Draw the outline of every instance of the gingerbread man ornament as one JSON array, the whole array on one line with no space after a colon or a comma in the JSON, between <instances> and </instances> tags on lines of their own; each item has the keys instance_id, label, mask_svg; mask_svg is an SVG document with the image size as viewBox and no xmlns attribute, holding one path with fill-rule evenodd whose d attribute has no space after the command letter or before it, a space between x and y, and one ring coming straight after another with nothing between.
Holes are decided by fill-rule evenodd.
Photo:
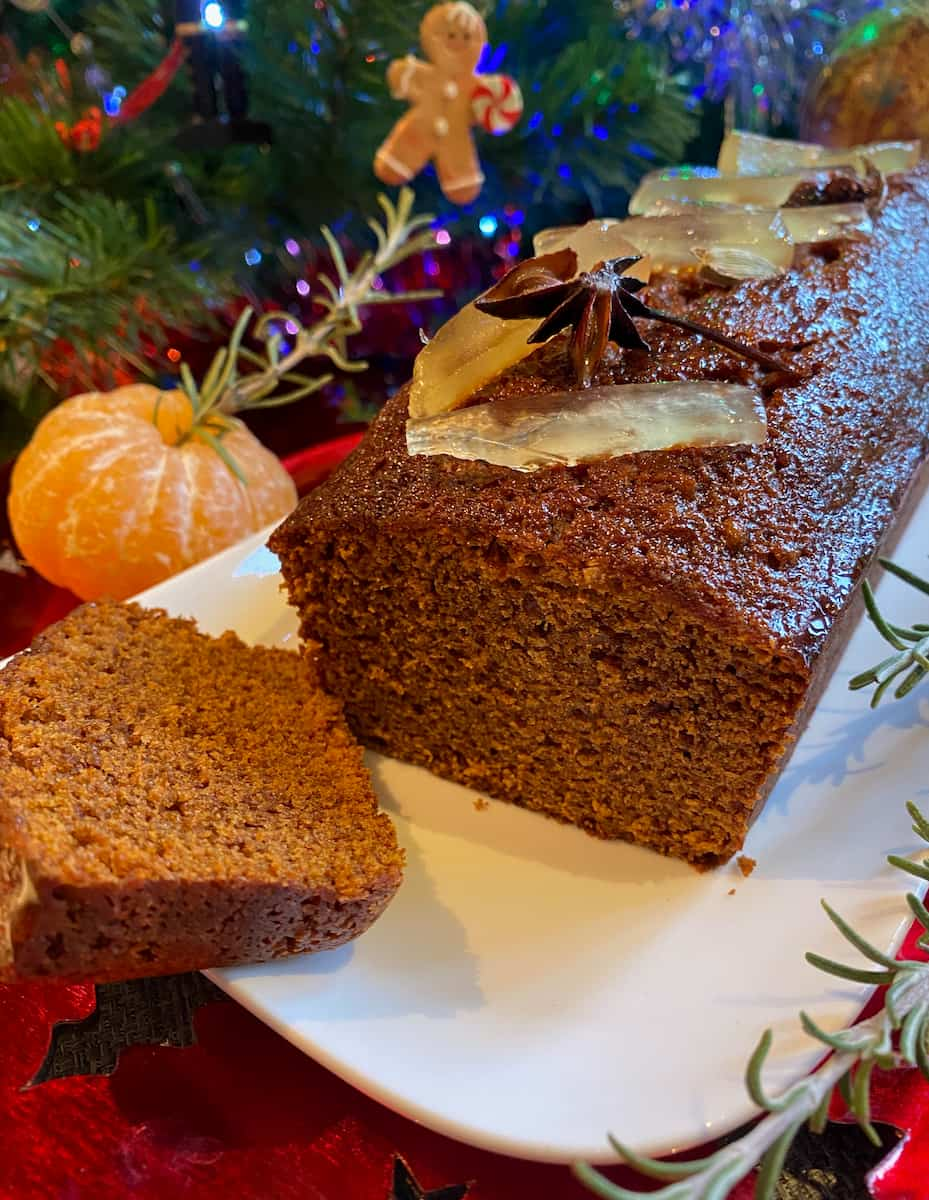
<instances>
[{"instance_id":1,"label":"gingerbread man ornament","mask_svg":"<svg viewBox=\"0 0 929 1200\"><path fill-rule=\"evenodd\" d=\"M439 3L425 14L420 27L420 41L428 61L424 62L411 55L391 63L386 77L393 97L410 101L410 110L400 118L376 154L374 168L377 177L387 184L398 185L410 181L433 159L443 194L455 203L465 204L477 198L484 180L470 128L476 121L474 102L476 84L475 71L488 37L483 19L468 2ZM518 88L504 77L487 77L505 81L509 97L508 118L515 124L521 110ZM492 131L500 131L499 122Z\"/></svg>"}]
</instances>

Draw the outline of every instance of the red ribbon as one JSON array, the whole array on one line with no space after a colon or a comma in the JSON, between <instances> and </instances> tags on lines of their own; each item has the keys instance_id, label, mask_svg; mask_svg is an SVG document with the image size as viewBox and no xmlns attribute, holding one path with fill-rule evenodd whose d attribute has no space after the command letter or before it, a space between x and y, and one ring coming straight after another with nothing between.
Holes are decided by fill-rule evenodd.
<instances>
[{"instance_id":1,"label":"red ribbon","mask_svg":"<svg viewBox=\"0 0 929 1200\"><path fill-rule=\"evenodd\" d=\"M181 39L175 37L165 58L126 98L121 105L119 113L113 120L113 124L121 124L133 120L144 112L160 98L173 80L184 61L186 55L184 44Z\"/></svg>"}]
</instances>

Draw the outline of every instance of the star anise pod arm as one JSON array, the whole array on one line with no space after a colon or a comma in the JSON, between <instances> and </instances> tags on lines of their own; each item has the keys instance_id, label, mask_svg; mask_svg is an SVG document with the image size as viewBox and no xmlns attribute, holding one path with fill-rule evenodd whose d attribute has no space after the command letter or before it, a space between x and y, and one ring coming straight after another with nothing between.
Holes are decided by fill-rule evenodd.
<instances>
[{"instance_id":1,"label":"star anise pod arm","mask_svg":"<svg viewBox=\"0 0 929 1200\"><path fill-rule=\"evenodd\" d=\"M785 364L761 351L726 334L722 331L690 320L684 317L652 309L642 304L642 316L669 324L712 341L730 350L740 356L755 362L764 367L768 372L793 375L792 370Z\"/></svg>"},{"instance_id":2,"label":"star anise pod arm","mask_svg":"<svg viewBox=\"0 0 929 1200\"><path fill-rule=\"evenodd\" d=\"M537 317L548 317L576 287L577 257L574 250L567 248L526 260L512 269L497 283L476 299L475 306L478 310L503 319L527 319Z\"/></svg>"},{"instance_id":3,"label":"star anise pod arm","mask_svg":"<svg viewBox=\"0 0 929 1200\"><path fill-rule=\"evenodd\" d=\"M577 378L583 387L589 387L595 372L602 359L610 339L613 320L613 299L607 292L595 291L585 295L582 315L576 326L570 345L571 356Z\"/></svg>"},{"instance_id":4,"label":"star anise pod arm","mask_svg":"<svg viewBox=\"0 0 929 1200\"><path fill-rule=\"evenodd\" d=\"M641 259L634 257L619 258L601 264L593 271L576 274L577 260L575 252L569 248L521 262L497 284L474 302L477 310L505 319L543 318L527 342L541 344L565 328L571 328L570 353L580 387L588 387L610 341L626 349L649 350L632 317L664 322L712 341L745 358L758 363L769 372L791 375L791 370L775 358L720 331L678 315L652 309L634 294L645 286L643 281L624 273Z\"/></svg>"}]
</instances>

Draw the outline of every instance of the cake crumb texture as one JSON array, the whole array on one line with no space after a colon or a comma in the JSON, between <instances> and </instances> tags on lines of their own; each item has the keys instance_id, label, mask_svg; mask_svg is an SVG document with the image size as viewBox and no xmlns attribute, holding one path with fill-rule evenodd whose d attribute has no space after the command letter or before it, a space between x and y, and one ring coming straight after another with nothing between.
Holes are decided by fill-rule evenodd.
<instances>
[{"instance_id":1,"label":"cake crumb texture","mask_svg":"<svg viewBox=\"0 0 929 1200\"><path fill-rule=\"evenodd\" d=\"M0 674L0 960L8 975L125 978L267 959L340 945L363 931L383 910L401 881L402 857L389 817L379 811L359 748L346 727L339 704L318 689L302 656L278 649L245 646L233 633L210 639L188 622L131 604L99 603L84 606L44 633Z\"/></svg>"},{"instance_id":2,"label":"cake crumb texture","mask_svg":"<svg viewBox=\"0 0 929 1200\"><path fill-rule=\"evenodd\" d=\"M351 727L366 744L492 796L547 813L606 838L624 838L708 868L736 855L826 681L856 610L861 581L912 499L929 437L929 163L889 181L887 200L868 238L808 248L784 276L724 288L693 276L655 276L642 296L647 303L717 328L785 362L793 375L766 381L757 366L668 325L643 324L652 352L607 350L594 385L707 379L757 386L765 396L769 435L764 445L652 452L529 473L441 456L410 456L406 449L407 393L390 398L356 451L323 486L308 496L272 537L306 645L325 687L343 700ZM474 400L571 390L575 383L560 335L486 386Z\"/></svg>"}]
</instances>

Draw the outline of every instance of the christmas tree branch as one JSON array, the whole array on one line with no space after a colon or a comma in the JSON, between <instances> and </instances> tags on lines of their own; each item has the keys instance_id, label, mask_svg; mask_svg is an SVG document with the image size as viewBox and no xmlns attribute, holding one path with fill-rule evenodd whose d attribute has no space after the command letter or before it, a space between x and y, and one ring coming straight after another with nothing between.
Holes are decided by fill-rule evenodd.
<instances>
[{"instance_id":1,"label":"christmas tree branch","mask_svg":"<svg viewBox=\"0 0 929 1200\"><path fill-rule=\"evenodd\" d=\"M202 155L172 151L205 205L235 236L229 241L250 246L269 212L281 223L275 228L300 232L365 211L379 188L370 168L375 152L404 106L391 97L385 80L388 62L418 49L418 23L435 0L409 0L401 6L389 0L331 0L309 8L302 0L266 0L249 8L249 33L238 50L249 81L252 113L274 125L274 145L260 158L248 148L227 156L220 171L208 170ZM504 138L476 135L487 180L481 199L481 213L496 212L508 205L527 208L527 219L541 226L582 218L590 204L600 212L617 211L644 171L680 159L698 126L682 81L670 73L659 48L629 39L613 6L603 0L508 0L508 4L484 5L491 46L483 69L510 74L520 85L528 107L523 120ZM130 88L147 74L167 49L173 30L174 6L166 0L102 0L82 10L82 30L92 39L97 61L117 83ZM175 132L192 118L189 85L180 75L140 124ZM450 214L432 180L417 180L419 194Z\"/></svg>"},{"instance_id":2,"label":"christmas tree branch","mask_svg":"<svg viewBox=\"0 0 929 1200\"><path fill-rule=\"evenodd\" d=\"M895 960L865 940L825 903L824 910L846 940L879 969L850 966L812 954L805 956L812 965L834 977L888 987L883 1008L871 1018L833 1033L825 1032L806 1013L800 1013L804 1030L832 1053L820 1069L775 1098L767 1095L761 1075L773 1039L770 1030L764 1033L746 1070L746 1087L754 1103L767 1114L748 1133L705 1158L684 1162L663 1162L639 1154L611 1137L611 1143L627 1164L667 1186L648 1194L658 1200L721 1200L758 1165L754 1200L773 1200L775 1186L792 1140L806 1120L816 1133L824 1129L832 1096L837 1087L864 1132L873 1141L879 1140L870 1119L870 1080L875 1065L885 1069L903 1065L917 1068L929 1080L929 963L913 960ZM578 1178L604 1200L637 1200L646 1193L617 1185L585 1163L574 1166ZM923 930L917 946L929 950L929 912L916 894L909 893L906 901ZM890 855L889 864L929 883L929 865ZM907 805L916 835L929 843L929 824L914 804ZM899 1035L898 1049L894 1049L894 1035Z\"/></svg>"},{"instance_id":3,"label":"christmas tree branch","mask_svg":"<svg viewBox=\"0 0 929 1200\"><path fill-rule=\"evenodd\" d=\"M5 190L39 184L46 186L53 180L56 187L60 188L70 183L74 176L74 158L60 139L50 115L16 97L11 97L0 102L0 186Z\"/></svg>"},{"instance_id":4,"label":"christmas tree branch","mask_svg":"<svg viewBox=\"0 0 929 1200\"><path fill-rule=\"evenodd\" d=\"M54 217L17 206L0 213L0 335L6 351L0 359L0 384L8 394L28 391L33 377L48 371L48 356L64 343L85 363L102 350L111 350L115 356L145 368L134 356L144 335L158 342L161 324L203 323L203 283L189 267L183 248L177 246L173 230L159 222L150 203L142 220L124 203L96 194L56 195ZM187 248L192 257L198 250Z\"/></svg>"}]
</instances>

